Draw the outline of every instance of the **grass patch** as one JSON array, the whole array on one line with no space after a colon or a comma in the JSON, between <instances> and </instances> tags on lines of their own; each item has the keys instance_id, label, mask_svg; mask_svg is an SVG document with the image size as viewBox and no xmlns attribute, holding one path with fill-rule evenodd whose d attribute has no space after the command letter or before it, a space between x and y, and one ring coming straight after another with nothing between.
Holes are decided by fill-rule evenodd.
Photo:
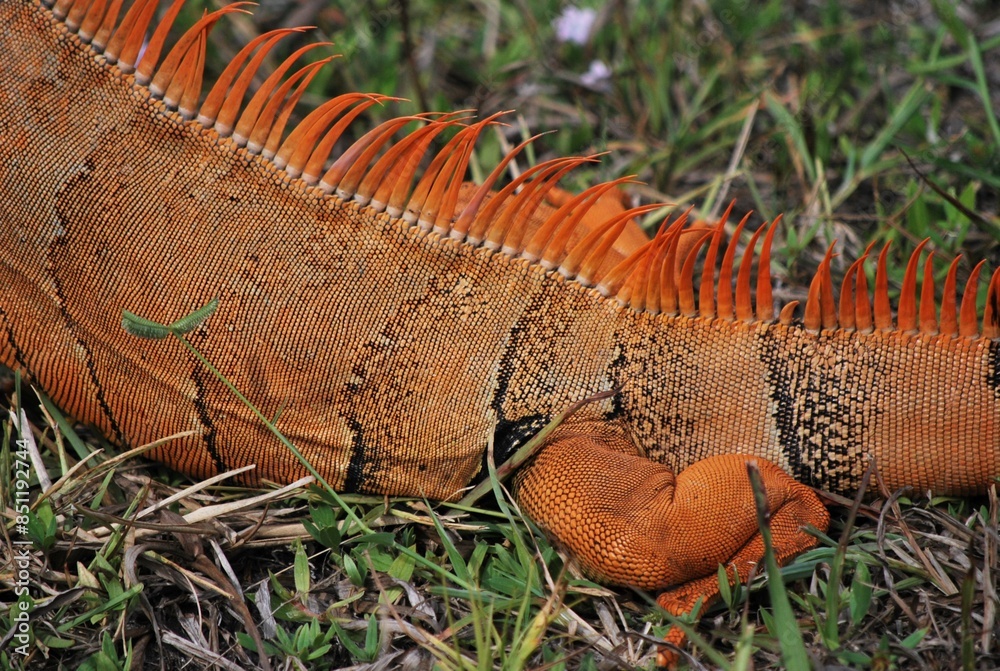
<instances>
[{"instance_id":1,"label":"grass patch","mask_svg":"<svg viewBox=\"0 0 1000 671\"><path fill-rule=\"evenodd\" d=\"M52 450L61 431L56 421L39 418L32 424L52 486L30 512L32 640L28 668L174 668L186 663L199 668L266 668L257 652L263 647L274 669L296 663L312 670L404 664L451 669L568 668L650 668L665 626L642 594L604 588L585 579L508 504L473 508L408 499L344 496L339 503L322 489L297 486L261 492L215 482L189 483L131 455L126 460L105 452L62 472ZM807 651L809 662L864 668L898 668L965 660L970 669L996 658L989 627L995 615L996 524L1000 506L994 496L980 505L961 499L911 500L886 495L838 519L831 530L843 540L821 539L821 545L780 570L772 566L748 588L734 588L694 626L695 658L721 668L792 668L784 640L792 634ZM787 609L771 611L776 589L785 594ZM6 495L13 482L6 472L1 483Z\"/></svg>"}]
</instances>

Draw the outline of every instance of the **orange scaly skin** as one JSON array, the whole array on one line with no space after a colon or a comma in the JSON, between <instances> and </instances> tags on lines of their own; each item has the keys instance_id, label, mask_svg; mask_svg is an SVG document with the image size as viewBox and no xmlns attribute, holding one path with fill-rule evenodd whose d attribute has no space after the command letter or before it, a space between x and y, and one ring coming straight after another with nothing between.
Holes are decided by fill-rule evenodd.
<instances>
[{"instance_id":1,"label":"orange scaly skin","mask_svg":"<svg viewBox=\"0 0 1000 671\"><path fill-rule=\"evenodd\" d=\"M295 480L304 470L232 395L175 341L141 341L121 329L122 309L166 324L218 297L220 309L189 339L268 416L282 409L278 425L336 488L450 499L482 473L485 447L493 437L499 460L572 402L621 386L615 398L585 407L516 478L516 494L525 511L572 550L587 570L612 582L659 590L664 608L683 613L702 595L712 596L719 563L744 575L762 552L744 463L756 457L768 487L779 559L785 560L815 543L801 526L826 528L828 516L809 486L851 493L872 456L887 484L958 494L982 493L1000 472L1000 275L993 275L981 331L974 306L942 306L939 320L931 297L916 308L916 257L907 276L895 329L881 266L872 308L860 269L848 274L847 301L835 304L827 261L817 276L801 321L773 309L765 261L752 300L749 267L722 253L720 224L711 237L707 263L722 270L692 287L690 240L676 223L645 243L619 206L599 217L590 207L608 196L600 184L578 199L550 191L568 162L540 166L519 195L508 189L482 199L462 179L479 124L461 132L441 150L423 178L413 173L433 134L468 120L426 120L425 129L392 141L393 123L350 148L343 162L330 155L337 116L310 115L282 142L282 101L312 70L282 89L276 77L250 102L224 87L199 108L201 30L233 7L209 16L173 48L117 67L100 56L104 45L133 59L145 30L98 31L136 18L103 18L104 3L60 1L54 11L73 20L71 28L34 0L0 1L0 349L0 362L25 372L64 409L126 446L194 428L198 435L157 448L151 456L197 477L256 463L251 479ZM74 33L79 24L103 46L94 50ZM356 95L337 110L360 109L371 100ZM768 255L774 227L760 246Z\"/></svg>"}]
</instances>

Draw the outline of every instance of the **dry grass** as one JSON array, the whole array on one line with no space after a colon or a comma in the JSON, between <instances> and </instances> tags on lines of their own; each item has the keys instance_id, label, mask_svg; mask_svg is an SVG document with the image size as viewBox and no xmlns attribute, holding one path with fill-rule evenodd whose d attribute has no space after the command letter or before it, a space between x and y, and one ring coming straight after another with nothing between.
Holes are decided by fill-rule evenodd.
<instances>
[{"instance_id":1,"label":"dry grass","mask_svg":"<svg viewBox=\"0 0 1000 671\"><path fill-rule=\"evenodd\" d=\"M266 639L273 668L465 668L535 668L550 662L554 668L647 668L663 626L646 624L651 607L641 594L602 588L579 578L541 538L529 539L522 521L513 525L497 510L460 511L443 504L429 511L421 501L356 497L349 501L375 535L386 534L427 561L427 566L343 519L319 491L290 488L262 493L216 483L169 483L161 469L134 456L59 477L35 512L31 576L36 618L29 668L75 668L88 658L98 668L268 668L253 651L257 641ZM798 624L816 668L953 668L994 668L1000 661L996 632L997 518L1000 511L995 495L980 503L961 500L910 501L885 493L857 509L857 521L847 526L852 502L832 500L835 517L830 539L785 569ZM745 627L753 628L754 668L783 668L764 593L755 588L747 601L718 606L696 629L714 649L731 659ZM56 427L34 426L41 452L58 452ZM314 538L327 539L336 526L343 553L335 553ZM830 577L838 557L837 538L842 538L840 577ZM712 669L706 650L693 653Z\"/></svg>"}]
</instances>

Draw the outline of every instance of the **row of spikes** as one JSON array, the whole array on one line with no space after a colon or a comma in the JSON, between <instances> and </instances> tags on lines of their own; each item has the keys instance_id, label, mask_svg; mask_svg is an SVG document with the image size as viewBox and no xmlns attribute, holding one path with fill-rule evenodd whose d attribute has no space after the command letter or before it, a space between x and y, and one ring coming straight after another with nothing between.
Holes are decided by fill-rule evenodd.
<instances>
[{"instance_id":1,"label":"row of spikes","mask_svg":"<svg viewBox=\"0 0 1000 671\"><path fill-rule=\"evenodd\" d=\"M722 259L717 279L715 269L725 225L732 211L732 203L713 228L685 228L687 212L668 225L662 225L654 239L636 251L597 282L598 291L635 310L708 319L792 323L799 301L788 302L777 314L772 294L769 257L780 216L754 231L736 268L736 247L750 214L740 221ZM952 261L946 274L940 307L937 303L932 250L925 257L919 291L917 279L920 257L929 240L925 239L915 248L907 264L894 318L890 299L887 266L889 243L883 247L876 265L874 294L871 298L864 266L874 243L846 270L837 299L831 271L834 244L829 247L811 282L802 319L803 328L811 332L839 330L869 333L876 331L897 331L907 334L943 335L952 337L1000 339L1000 268L995 270L989 283L981 331L976 303L979 276L985 261L978 262L967 279L960 308L956 300L957 271L961 255ZM694 281L696 263L701 248L710 240L697 288ZM757 261L756 291L752 289L751 275L756 246L762 233L765 237ZM698 237L684 252L679 252L681 236L693 234ZM561 273L570 275L576 267L560 268ZM596 240L585 240L582 244L595 244Z\"/></svg>"},{"instance_id":2,"label":"row of spikes","mask_svg":"<svg viewBox=\"0 0 1000 671\"><path fill-rule=\"evenodd\" d=\"M313 77L331 57L311 63L286 76L296 61L320 43L295 50L263 83L245 106L243 100L265 57L282 38L305 29L283 29L259 35L235 55L199 106L208 31L227 13L246 13L247 2L237 2L205 15L186 31L160 63L166 37L185 0L174 0L147 42L146 36L159 0L136 0L119 23L124 0L55 0L51 11L72 31L124 72L135 72L135 81L171 109L270 161L292 178L447 237L536 262L639 311L704 318L791 323L798 302L790 302L777 313L771 293L770 252L778 219L754 233L737 269L734 244L728 245L716 280L715 267L731 205L713 229L686 227L687 213L661 228L653 239L609 271L605 267L608 254L629 220L663 206L651 205L633 208L597 227L571 247L571 235L601 196L632 178L625 177L591 187L558 208L529 237L527 224L546 195L569 170L598 157L557 158L531 167L494 194L494 188L512 160L538 135L510 150L459 212L459 194L477 139L501 114L468 124L467 112L405 116L384 122L361 137L331 163L330 154L350 123L371 106L393 99L379 94L345 94L317 107L284 137L288 118ZM982 263L969 276L960 310L955 299L957 259L949 266L938 316L931 253L926 257L917 310L917 266L926 241L915 250L907 265L894 326L886 268L887 246L879 256L872 304L863 267L871 248L848 268L837 300L833 292L831 246L812 281L802 323L809 331L839 329L869 332L874 330L976 337L980 336L975 290ZM1000 338L1000 268L990 280L981 336ZM449 128L456 131L417 179L420 163L436 137ZM694 278L700 248L710 240L696 292ZM751 282L754 248L765 231L755 283ZM415 122L419 127L393 142L403 127ZM681 245L681 236L698 236L695 244ZM745 216L736 229L737 240L747 221Z\"/></svg>"},{"instance_id":3,"label":"row of spikes","mask_svg":"<svg viewBox=\"0 0 1000 671\"><path fill-rule=\"evenodd\" d=\"M372 208L452 239L540 262L586 283L595 280L609 250L631 218L662 206L652 205L631 209L599 229L599 234L569 248L573 233L603 194L631 180L627 177L593 187L561 206L532 236L527 234L530 219L553 187L572 169L597 157L556 158L526 170L497 192L493 191L511 162L536 136L510 150L459 211L460 192L477 139L502 113L468 124L466 112L406 116L388 120L362 136L331 162L331 153L349 125L370 106L393 99L379 94L348 94L335 97L313 110L285 136L288 117L316 73L330 58L308 64L286 77L295 62L316 45L308 45L291 54L263 83L244 106L244 99L267 54L283 38L302 29L285 29L265 33L250 41L228 64L199 107L208 31L226 14L246 12L241 1L202 16L177 41L160 62L167 36L185 0L173 0L147 42L146 38L159 0L136 0L120 20L124 0L54 0L52 14L120 71L134 74L135 82L185 119L194 121L269 161L288 177ZM421 162L434 140L447 129L457 130L418 177ZM421 125L401 138L393 140L404 127L414 122ZM593 251L588 244L599 237L600 242Z\"/></svg>"},{"instance_id":4,"label":"row of spikes","mask_svg":"<svg viewBox=\"0 0 1000 671\"><path fill-rule=\"evenodd\" d=\"M244 99L267 54L283 38L302 29L275 30L252 39L230 62L199 106L208 32L225 14L246 12L241 1L204 15L179 38L160 63L167 35L185 0L174 0L149 38L145 39L159 0L136 0L120 21L124 0L55 0L51 12L71 31L124 73L134 73L135 82L186 120L194 119L254 155L258 154L290 177L345 199L352 199L429 230L493 249L520 250L520 243L533 255L558 265L572 231L600 195L625 179L599 187L560 210L561 223L554 220L543 229L553 237L550 245L540 236L523 240L527 224L549 189L572 168L596 157L555 159L528 170L494 196L492 191L511 161L538 135L524 142L509 152L461 211L455 211L476 140L501 114L468 125L466 112L406 116L388 120L361 137L331 163L331 153L349 125L370 106L394 99L384 95L355 93L338 96L317 107L285 136L288 118L313 77L329 58L308 64L285 78L295 61L320 44L307 45L290 55L261 85L245 106ZM447 129L458 129L417 180L417 174L424 156L435 139ZM393 143L396 134L414 121L421 126Z\"/></svg>"}]
</instances>

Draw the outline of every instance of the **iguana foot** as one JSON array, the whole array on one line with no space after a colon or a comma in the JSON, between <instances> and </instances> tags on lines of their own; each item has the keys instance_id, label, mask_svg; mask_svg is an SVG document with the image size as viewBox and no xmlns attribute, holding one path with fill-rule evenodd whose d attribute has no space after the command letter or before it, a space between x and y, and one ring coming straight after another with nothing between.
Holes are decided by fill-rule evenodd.
<instances>
[{"instance_id":1,"label":"iguana foot","mask_svg":"<svg viewBox=\"0 0 1000 671\"><path fill-rule=\"evenodd\" d=\"M619 425L597 421L566 422L531 463L520 470L515 480L517 499L526 514L570 549L588 574L607 582L661 592L657 602L675 616L689 612L700 598L706 604L718 597L717 568L724 565L731 581L748 576L752 567L764 557L746 462L755 460L762 475L771 514L771 528L776 557L781 564L816 544L815 538L802 529L809 524L825 532L830 516L813 491L770 462L747 455L728 454L703 459L676 475L666 466L647 460ZM675 665L678 655L664 646L658 658L662 665ZM685 636L675 626L667 636L667 642L680 646Z\"/></svg>"}]
</instances>

